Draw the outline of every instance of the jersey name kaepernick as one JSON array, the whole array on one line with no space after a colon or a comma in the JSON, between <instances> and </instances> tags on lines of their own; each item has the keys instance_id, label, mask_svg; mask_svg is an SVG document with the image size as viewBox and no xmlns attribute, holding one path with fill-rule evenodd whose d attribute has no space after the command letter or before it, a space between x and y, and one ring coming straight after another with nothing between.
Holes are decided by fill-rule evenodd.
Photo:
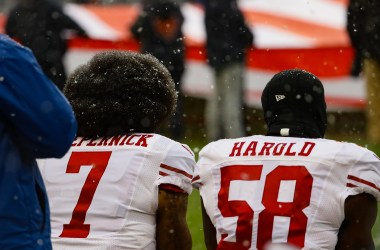
<instances>
[{"instance_id":1,"label":"jersey name kaepernick","mask_svg":"<svg viewBox=\"0 0 380 250\"><path fill-rule=\"evenodd\" d=\"M194 155L188 147L163 136L155 134L132 134L92 140L78 138L74 141L70 150L62 159L49 159L45 161L40 161L39 165L47 188L51 214L52 240L54 249L156 249L155 235L156 221L156 213L158 202L158 185L163 184L171 184L190 194L192 190L191 182L195 165Z\"/></svg>"},{"instance_id":2,"label":"jersey name kaepernick","mask_svg":"<svg viewBox=\"0 0 380 250\"><path fill-rule=\"evenodd\" d=\"M302 249L329 250L334 249L337 242L337 235L344 217L344 203L347 196L367 192L380 201L380 162L377 156L370 151L351 143L340 142L324 139L310 139L283 137L261 136L244 137L246 138L221 140L209 144L201 150L193 183L200 191L207 212L217 231L218 249L264 249L266 243L288 243Z\"/></svg>"}]
</instances>

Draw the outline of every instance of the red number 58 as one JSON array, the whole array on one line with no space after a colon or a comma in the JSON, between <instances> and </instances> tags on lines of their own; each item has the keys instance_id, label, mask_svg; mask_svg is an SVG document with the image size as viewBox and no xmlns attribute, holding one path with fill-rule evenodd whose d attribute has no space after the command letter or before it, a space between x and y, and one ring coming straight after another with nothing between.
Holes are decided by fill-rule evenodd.
<instances>
[{"instance_id":1,"label":"red number 58","mask_svg":"<svg viewBox=\"0 0 380 250\"><path fill-rule=\"evenodd\" d=\"M265 208L259 215L257 233L257 249L262 250L266 242L271 240L275 215L276 216L290 217L290 223L287 242L302 248L304 245L307 222L308 219L302 210L309 206L313 181L313 178L304 166L278 166L266 176L263 193L262 204ZM224 217L238 217L236 229L236 242L223 241L228 236L223 233L217 249L229 249L240 250L251 248L252 228L252 224L254 217L254 212L247 202L242 200L229 200L230 182L234 180L242 180L247 181L260 180L263 166L261 165L235 165L221 168L221 187L218 196L218 207ZM281 181L287 181L289 180L295 181L294 197L292 202L279 202L278 200Z\"/></svg>"}]
</instances>

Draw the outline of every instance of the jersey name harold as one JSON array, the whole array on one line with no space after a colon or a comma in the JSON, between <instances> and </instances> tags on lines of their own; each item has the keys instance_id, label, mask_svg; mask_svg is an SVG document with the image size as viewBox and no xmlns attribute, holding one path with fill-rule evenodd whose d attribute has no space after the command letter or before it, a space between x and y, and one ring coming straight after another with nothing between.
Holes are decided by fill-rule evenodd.
<instances>
[{"instance_id":1,"label":"jersey name harold","mask_svg":"<svg viewBox=\"0 0 380 250\"><path fill-rule=\"evenodd\" d=\"M72 143L72 147L87 146L87 147L96 146L125 146L123 145L131 146L148 147L148 139L152 137L153 137L153 135L145 134L133 134L131 135L123 135L119 136L107 137L95 139L90 139L79 137Z\"/></svg>"},{"instance_id":2,"label":"jersey name harold","mask_svg":"<svg viewBox=\"0 0 380 250\"><path fill-rule=\"evenodd\" d=\"M301 147L298 147L300 143L282 143L268 142L248 141L243 141L239 142L235 142L230 152L229 157L248 156L308 156L312 152L315 145L315 142L303 142ZM298 144L297 146L294 145Z\"/></svg>"}]
</instances>

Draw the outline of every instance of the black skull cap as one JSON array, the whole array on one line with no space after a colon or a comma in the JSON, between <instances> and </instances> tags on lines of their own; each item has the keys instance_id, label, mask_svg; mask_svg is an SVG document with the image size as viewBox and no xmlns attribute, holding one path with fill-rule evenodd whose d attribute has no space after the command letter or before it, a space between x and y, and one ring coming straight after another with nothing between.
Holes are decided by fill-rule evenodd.
<instances>
[{"instance_id":1,"label":"black skull cap","mask_svg":"<svg viewBox=\"0 0 380 250\"><path fill-rule=\"evenodd\" d=\"M280 72L274 75L272 79L267 84L263 91L261 99L265 121L269 127L273 122L279 123L283 122L288 124L296 121L302 119L314 124L319 128L320 132L324 134L327 122L326 109L326 104L324 94L324 88L322 82L313 74L307 71L299 69L288 69ZM287 116L288 120L282 120Z\"/></svg>"}]
</instances>

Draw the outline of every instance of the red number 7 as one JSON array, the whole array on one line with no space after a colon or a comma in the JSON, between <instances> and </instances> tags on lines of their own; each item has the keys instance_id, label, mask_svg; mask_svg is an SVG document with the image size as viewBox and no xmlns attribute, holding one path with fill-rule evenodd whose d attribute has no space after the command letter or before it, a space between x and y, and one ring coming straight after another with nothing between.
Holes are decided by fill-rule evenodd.
<instances>
[{"instance_id":1,"label":"red number 7","mask_svg":"<svg viewBox=\"0 0 380 250\"><path fill-rule=\"evenodd\" d=\"M91 169L88 175L80 193L78 201L73 211L71 220L69 224L64 224L62 233L61 233L60 237L77 238L85 238L89 235L90 229L90 224L84 224L87 212L93 199L96 189L100 180L104 173L109 161L112 151L102 151L98 152L72 152L68 164L67 168L66 173L79 173L81 166L91 166Z\"/></svg>"}]
</instances>

